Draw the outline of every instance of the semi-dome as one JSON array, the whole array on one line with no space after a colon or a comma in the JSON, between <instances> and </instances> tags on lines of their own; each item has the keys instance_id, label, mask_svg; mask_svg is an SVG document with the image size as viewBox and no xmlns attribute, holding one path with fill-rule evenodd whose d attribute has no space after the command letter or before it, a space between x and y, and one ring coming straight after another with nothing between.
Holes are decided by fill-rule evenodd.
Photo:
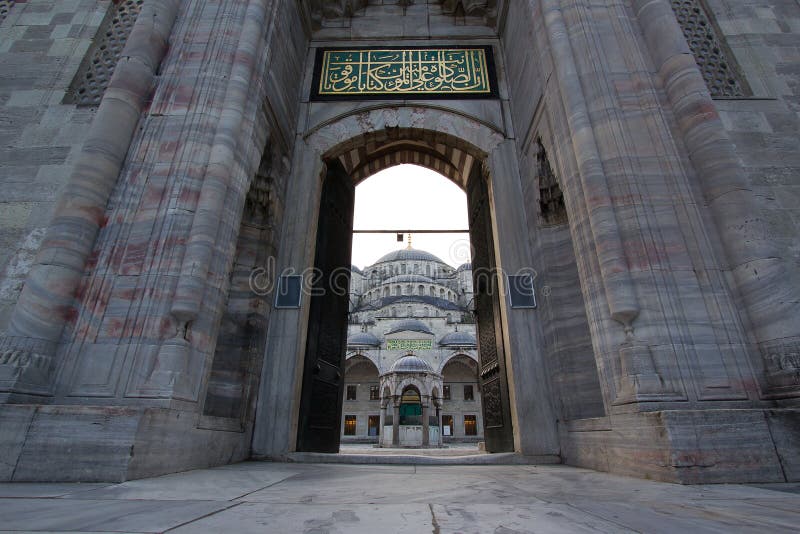
<instances>
[{"instance_id":1,"label":"semi-dome","mask_svg":"<svg viewBox=\"0 0 800 534\"><path fill-rule=\"evenodd\" d=\"M438 344L441 346L477 346L476 338L469 332L451 332L442 337Z\"/></svg>"},{"instance_id":2,"label":"semi-dome","mask_svg":"<svg viewBox=\"0 0 800 534\"><path fill-rule=\"evenodd\" d=\"M365 332L358 332L350 336L349 336L347 341L348 345L380 346L381 342L376 336L371 333Z\"/></svg>"},{"instance_id":3,"label":"semi-dome","mask_svg":"<svg viewBox=\"0 0 800 534\"><path fill-rule=\"evenodd\" d=\"M432 279L428 277L423 275L411 274L402 274L400 275L392 276L384 281L385 284L391 283L410 282L435 283Z\"/></svg>"},{"instance_id":4,"label":"semi-dome","mask_svg":"<svg viewBox=\"0 0 800 534\"><path fill-rule=\"evenodd\" d=\"M387 333L387 335L403 331L411 331L429 334L434 334L427 325L421 321L416 319L405 319L397 322L394 325Z\"/></svg>"},{"instance_id":5,"label":"semi-dome","mask_svg":"<svg viewBox=\"0 0 800 534\"><path fill-rule=\"evenodd\" d=\"M400 358L393 363L390 369L390 372L400 373L403 372L431 372L433 371L429 364L424 360L414 355L407 355Z\"/></svg>"},{"instance_id":6,"label":"semi-dome","mask_svg":"<svg viewBox=\"0 0 800 534\"><path fill-rule=\"evenodd\" d=\"M406 248L407 249L402 249L391 252L381 257L376 263L408 260L427 261L433 261L441 263L445 263L440 258L428 252L421 250Z\"/></svg>"}]
</instances>

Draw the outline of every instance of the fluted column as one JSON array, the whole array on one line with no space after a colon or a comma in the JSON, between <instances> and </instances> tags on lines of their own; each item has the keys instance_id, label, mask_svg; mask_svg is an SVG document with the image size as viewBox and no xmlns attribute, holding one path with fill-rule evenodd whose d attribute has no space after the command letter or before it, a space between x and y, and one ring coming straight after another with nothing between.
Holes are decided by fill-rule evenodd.
<instances>
[{"instance_id":1,"label":"fluted column","mask_svg":"<svg viewBox=\"0 0 800 534\"><path fill-rule=\"evenodd\" d=\"M613 404L627 404L645 400L650 401L673 397L675 393L668 391L656 368L651 351L646 341L635 337L633 324L641 311L634 284L631 277L610 191L607 181L580 79L576 69L577 61L558 0L540 0L562 103L565 111L573 150L578 166L581 188L586 204L585 208L598 260L607 304L612 318L624 326L625 340L619 347L619 375Z\"/></svg>"},{"instance_id":2,"label":"fluted column","mask_svg":"<svg viewBox=\"0 0 800 534\"><path fill-rule=\"evenodd\" d=\"M191 324L198 316L205 293L212 256L217 246L217 235L234 174L233 165L241 132L244 124L243 116L261 49L267 21L266 0L250 0L245 14L243 30L233 59L233 64L227 85L221 114L188 237L178 280L170 311L177 325L175 335L162 342L153 371L141 389L161 398L178 394L185 385L186 370L190 363L191 347L186 338ZM232 256L226 264L228 270L233 260Z\"/></svg>"}]
</instances>

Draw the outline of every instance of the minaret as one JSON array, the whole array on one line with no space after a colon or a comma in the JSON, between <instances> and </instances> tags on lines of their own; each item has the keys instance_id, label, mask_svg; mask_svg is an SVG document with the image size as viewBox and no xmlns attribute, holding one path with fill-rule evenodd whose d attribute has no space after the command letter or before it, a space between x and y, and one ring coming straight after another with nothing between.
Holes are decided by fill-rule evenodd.
<instances>
[{"instance_id":1,"label":"minaret","mask_svg":"<svg viewBox=\"0 0 800 534\"><path fill-rule=\"evenodd\" d=\"M407 242L408 240L407 250L411 250L412 248L412 235L410 232L408 235Z\"/></svg>"}]
</instances>

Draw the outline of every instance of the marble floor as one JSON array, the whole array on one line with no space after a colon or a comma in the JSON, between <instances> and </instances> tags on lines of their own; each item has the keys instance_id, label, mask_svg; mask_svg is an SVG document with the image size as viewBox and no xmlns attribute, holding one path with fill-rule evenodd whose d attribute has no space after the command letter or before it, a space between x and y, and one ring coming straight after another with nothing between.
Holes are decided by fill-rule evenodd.
<instances>
[{"instance_id":1,"label":"marble floor","mask_svg":"<svg viewBox=\"0 0 800 534\"><path fill-rule=\"evenodd\" d=\"M56 484L26 483L0 484L0 532L118 532L329 533L453 533L668 532L797 532L800 527L800 484L683 486L633 479L564 466L515 465L511 466L353 465L249 462L211 469L205 469L118 484Z\"/></svg>"}]
</instances>

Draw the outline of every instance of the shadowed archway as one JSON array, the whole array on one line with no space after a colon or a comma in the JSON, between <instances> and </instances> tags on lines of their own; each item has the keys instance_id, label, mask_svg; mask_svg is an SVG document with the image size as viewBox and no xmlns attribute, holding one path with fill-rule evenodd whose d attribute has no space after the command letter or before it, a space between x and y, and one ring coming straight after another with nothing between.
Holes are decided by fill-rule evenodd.
<instances>
[{"instance_id":1,"label":"shadowed archway","mask_svg":"<svg viewBox=\"0 0 800 534\"><path fill-rule=\"evenodd\" d=\"M467 192L471 244L474 249L473 270L483 275L476 282L477 326L481 359L480 385L485 402L485 434L487 450L491 452L514 451L514 440L499 303L499 284L496 271L493 227L489 195L489 177L485 164L487 152L455 135L421 128L390 127L363 133L331 147L322 154L325 168L316 243L315 268L322 276L314 287L307 338L298 431L298 450L332 453L339 445L339 439L331 430L340 427L344 350L339 350L338 364L332 347L339 347L346 334L346 327L336 314L347 307L347 295L335 294L324 277L349 265L342 252L351 250L353 205L352 192L356 183L385 168L404 163L413 163L433 170L449 178ZM338 398L333 399L338 384Z\"/></svg>"}]
</instances>

